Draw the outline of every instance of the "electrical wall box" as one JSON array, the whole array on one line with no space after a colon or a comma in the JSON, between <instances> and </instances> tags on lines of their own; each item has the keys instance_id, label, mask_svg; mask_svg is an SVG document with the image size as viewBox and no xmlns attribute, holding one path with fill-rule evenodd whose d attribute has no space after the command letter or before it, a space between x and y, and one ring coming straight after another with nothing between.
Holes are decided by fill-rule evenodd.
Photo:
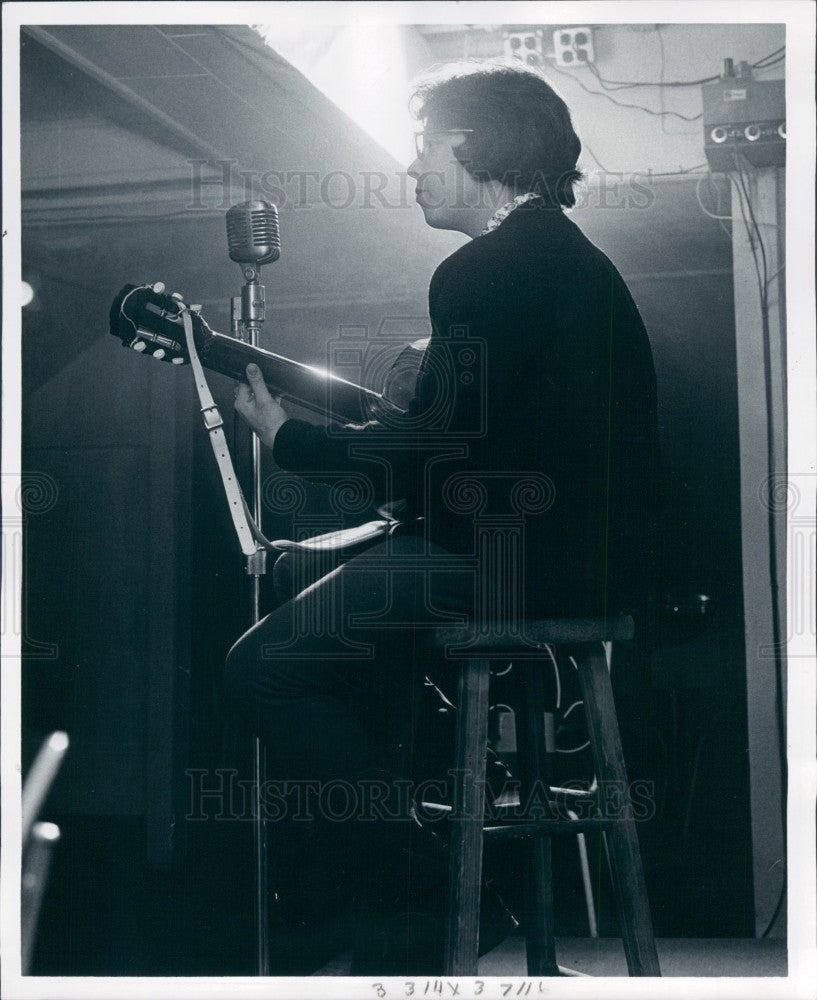
<instances>
[{"instance_id":1,"label":"electrical wall box","mask_svg":"<svg viewBox=\"0 0 817 1000\"><path fill-rule=\"evenodd\" d=\"M504 32L503 41L505 59L509 61L518 61L530 66L542 67L544 60L542 33L538 28L529 30L509 30Z\"/></svg>"},{"instance_id":2,"label":"electrical wall box","mask_svg":"<svg viewBox=\"0 0 817 1000\"><path fill-rule=\"evenodd\" d=\"M704 144L705 151L711 170L715 172L735 171L744 158L755 167L784 166L786 157L785 80L756 81L749 76L727 76L718 81L702 85Z\"/></svg>"},{"instance_id":3,"label":"electrical wall box","mask_svg":"<svg viewBox=\"0 0 817 1000\"><path fill-rule=\"evenodd\" d=\"M591 63L595 61L592 31L590 27L561 28L554 30L552 35L555 61L557 66L572 67L586 63Z\"/></svg>"}]
</instances>

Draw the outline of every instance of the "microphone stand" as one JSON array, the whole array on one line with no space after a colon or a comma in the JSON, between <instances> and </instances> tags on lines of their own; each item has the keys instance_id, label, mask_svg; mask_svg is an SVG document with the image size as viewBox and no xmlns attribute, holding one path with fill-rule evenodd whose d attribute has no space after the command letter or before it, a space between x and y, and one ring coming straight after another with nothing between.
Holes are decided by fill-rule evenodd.
<instances>
[{"instance_id":1,"label":"microphone stand","mask_svg":"<svg viewBox=\"0 0 817 1000\"><path fill-rule=\"evenodd\" d=\"M257 943L257 970L259 976L269 976L269 886L267 829L262 810L262 790L266 782L267 768L266 750L259 738L255 736L253 758L253 793L255 892ZM245 281L240 297L231 298L231 331L234 337L258 348L260 328L265 319L265 289L260 283L260 265L252 263L241 263ZM260 619L260 596L261 578L266 572L266 550L260 547L246 558L246 574L251 577L251 624L255 625ZM251 510L254 521L260 528L262 521L261 470L261 444L257 436L252 434L252 491Z\"/></svg>"}]
</instances>

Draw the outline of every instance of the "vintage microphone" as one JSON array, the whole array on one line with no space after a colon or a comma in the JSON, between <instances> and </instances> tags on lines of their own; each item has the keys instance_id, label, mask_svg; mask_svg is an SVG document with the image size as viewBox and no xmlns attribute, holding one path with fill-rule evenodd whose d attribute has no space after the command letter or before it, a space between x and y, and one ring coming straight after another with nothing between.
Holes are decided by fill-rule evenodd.
<instances>
[{"instance_id":1,"label":"vintage microphone","mask_svg":"<svg viewBox=\"0 0 817 1000\"><path fill-rule=\"evenodd\" d=\"M265 201L249 201L234 206L225 214L229 257L241 266L245 282L240 295L231 299L231 331L238 339L258 348L260 328L265 319L265 289L260 283L260 266L278 260L281 253L277 206ZM266 824L262 811L262 790L265 784L267 771L266 750L257 736L254 742L254 835L255 889L258 976L269 976L269 916L268 849ZM247 574L252 577L251 625L260 620L260 578L266 571L266 549L260 548L247 558ZM261 476L261 448L258 436L252 435L252 516L258 526L262 524Z\"/></svg>"},{"instance_id":2,"label":"vintage microphone","mask_svg":"<svg viewBox=\"0 0 817 1000\"><path fill-rule=\"evenodd\" d=\"M260 266L278 260L281 253L277 206L264 201L250 201L233 206L226 214L226 222L229 257L240 265L246 281L240 296L231 299L231 325L233 333L240 339L258 346L253 340L265 318L265 291L260 282Z\"/></svg>"},{"instance_id":3,"label":"vintage microphone","mask_svg":"<svg viewBox=\"0 0 817 1000\"><path fill-rule=\"evenodd\" d=\"M236 262L260 265L275 262L280 256L281 249L277 206L265 201L249 201L233 206L226 214L229 256Z\"/></svg>"},{"instance_id":4,"label":"vintage microphone","mask_svg":"<svg viewBox=\"0 0 817 1000\"><path fill-rule=\"evenodd\" d=\"M249 201L233 206L226 214L226 223L229 257L241 266L245 282L240 296L231 299L231 330L233 335L254 347L258 347L260 329L265 319L265 288L260 283L260 266L278 260L281 253L277 206L265 201ZM252 514L256 524L261 525L261 456L259 439L253 436L253 493ZM254 577L252 624L259 620L260 576L265 572L264 553L259 553L258 566L248 567L248 573Z\"/></svg>"}]
</instances>

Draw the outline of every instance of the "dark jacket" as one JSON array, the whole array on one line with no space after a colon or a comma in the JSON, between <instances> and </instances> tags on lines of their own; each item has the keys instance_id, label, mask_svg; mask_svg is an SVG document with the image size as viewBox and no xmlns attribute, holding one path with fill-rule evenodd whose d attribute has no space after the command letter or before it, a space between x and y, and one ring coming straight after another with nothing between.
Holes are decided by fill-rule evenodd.
<instances>
[{"instance_id":1,"label":"dark jacket","mask_svg":"<svg viewBox=\"0 0 817 1000\"><path fill-rule=\"evenodd\" d=\"M524 206L514 211L497 229L462 246L435 270L428 293L432 332L408 415L365 430L317 427L294 419L284 424L275 440L274 457L280 467L305 474L354 469L369 475L379 498L407 497L410 511L424 516L428 537L453 552L475 557L506 605L523 605L528 614L604 614L640 606L650 590L649 562L658 473L655 377L648 338L636 307L616 268L562 211Z\"/></svg>"}]
</instances>

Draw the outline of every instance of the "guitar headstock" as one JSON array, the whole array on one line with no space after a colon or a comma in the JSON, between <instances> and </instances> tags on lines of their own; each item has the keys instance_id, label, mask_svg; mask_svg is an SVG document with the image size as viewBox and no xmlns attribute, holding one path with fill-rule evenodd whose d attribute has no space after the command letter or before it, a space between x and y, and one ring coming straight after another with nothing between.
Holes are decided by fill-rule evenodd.
<instances>
[{"instance_id":1,"label":"guitar headstock","mask_svg":"<svg viewBox=\"0 0 817 1000\"><path fill-rule=\"evenodd\" d=\"M124 346L133 350L176 365L187 364L189 360L181 314L185 306L180 296L167 294L162 283L151 285L125 285L114 299L109 314L111 334L119 338ZM188 307L194 322L194 332L200 332L205 324L199 315L196 306Z\"/></svg>"}]
</instances>

